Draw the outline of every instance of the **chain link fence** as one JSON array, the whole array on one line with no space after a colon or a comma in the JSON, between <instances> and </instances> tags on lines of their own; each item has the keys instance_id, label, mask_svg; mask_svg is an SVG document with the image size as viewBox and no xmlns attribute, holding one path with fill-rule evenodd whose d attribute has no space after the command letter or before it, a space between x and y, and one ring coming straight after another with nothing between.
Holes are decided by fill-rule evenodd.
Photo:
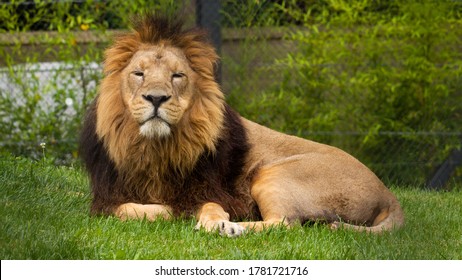
<instances>
[{"instance_id":1,"label":"chain link fence","mask_svg":"<svg viewBox=\"0 0 462 280\"><path fill-rule=\"evenodd\" d=\"M308 121L297 126L297 121L284 111L278 112L280 107L297 110L292 114L302 115L320 104L316 103L303 103L301 107L293 106L293 100L284 96L292 88L303 88L304 84L296 77L305 70L290 74L289 58L297 61L296 54L304 42L296 39L296 34L300 34L309 29L299 18L278 15L286 8L285 1L220 1L204 0L188 1L176 1L174 9L183 15L187 26L199 25L207 29L222 59L217 71L217 77L230 103L246 117L282 131L342 148L360 159L388 184L449 189L460 188L462 182L461 155L460 149L462 138L460 127L451 129L417 130L353 130L348 126L313 130ZM0 46L3 50L0 63L1 132L0 144L1 150L38 157L44 152L39 143L47 143L47 151L60 153L58 163L66 163L76 158L77 133L86 106L97 92L97 85L101 77L101 51L84 61L72 62L67 58L63 61L52 54L62 48L69 48L66 44L51 51L44 52L34 32L28 35L8 32L0 33ZM102 50L110 41L112 31L105 31L103 35L96 35L96 39L81 39L82 29L69 37L75 40L70 46L83 45L84 53L93 48ZM323 62L320 72L335 68L351 67L341 59L331 64ZM311 1L294 1L299 12L308 10ZM456 114L460 114L462 104L451 104L455 109ZM52 119L51 125L37 124ZM277 104L266 105L276 97ZM28 56L37 58L28 64ZM300 93L294 93L301 103ZM340 85L336 85L333 90L339 90ZM307 89L317 90L319 86ZM107 1L94 1L98 4ZM9 54L17 56L10 59Z\"/></svg>"},{"instance_id":2,"label":"chain link fence","mask_svg":"<svg viewBox=\"0 0 462 280\"><path fill-rule=\"evenodd\" d=\"M2 99L0 103L2 111L0 115L2 121L0 129L3 133L0 142L0 146L3 151L11 151L16 154L30 156L34 158L41 157L44 153L44 142L49 153L56 155L57 164L67 164L77 157L77 132L86 107L97 91L97 84L102 76L101 65L95 62L83 64L77 63L53 62L41 62L29 64L19 64L9 68L0 68L0 95Z\"/></svg>"}]
</instances>

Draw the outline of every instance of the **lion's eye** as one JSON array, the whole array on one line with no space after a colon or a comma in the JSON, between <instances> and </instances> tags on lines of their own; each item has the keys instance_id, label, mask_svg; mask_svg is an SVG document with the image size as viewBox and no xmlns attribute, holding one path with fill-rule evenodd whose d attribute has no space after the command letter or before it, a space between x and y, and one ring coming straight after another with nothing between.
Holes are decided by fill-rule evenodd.
<instances>
[{"instance_id":1,"label":"lion's eye","mask_svg":"<svg viewBox=\"0 0 462 280\"><path fill-rule=\"evenodd\" d=\"M176 72L178 73L173 73L172 75L172 79L181 78L185 76L185 74L180 72Z\"/></svg>"},{"instance_id":2,"label":"lion's eye","mask_svg":"<svg viewBox=\"0 0 462 280\"><path fill-rule=\"evenodd\" d=\"M144 72L140 71L135 71L133 72L132 72L135 76L140 77L144 77Z\"/></svg>"}]
</instances>

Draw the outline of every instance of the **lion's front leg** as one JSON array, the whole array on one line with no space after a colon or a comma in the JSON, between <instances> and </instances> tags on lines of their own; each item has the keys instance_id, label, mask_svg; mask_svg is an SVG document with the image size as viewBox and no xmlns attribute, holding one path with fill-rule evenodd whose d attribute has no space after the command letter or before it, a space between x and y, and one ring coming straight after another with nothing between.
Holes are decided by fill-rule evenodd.
<instances>
[{"instance_id":1,"label":"lion's front leg","mask_svg":"<svg viewBox=\"0 0 462 280\"><path fill-rule=\"evenodd\" d=\"M149 221L153 221L158 218L168 219L172 217L172 210L169 206L158 204L148 204L128 203L124 203L117 207L114 212L115 216L124 221L130 219L142 219L146 218Z\"/></svg>"},{"instance_id":2,"label":"lion's front leg","mask_svg":"<svg viewBox=\"0 0 462 280\"><path fill-rule=\"evenodd\" d=\"M200 229L202 228L209 232L218 230L221 234L230 237L235 237L240 235L244 233L245 228L236 223L230 222L228 213L224 211L223 207L216 203L211 203L211 202L203 205L199 210L196 216L198 222L195 229Z\"/></svg>"}]
</instances>

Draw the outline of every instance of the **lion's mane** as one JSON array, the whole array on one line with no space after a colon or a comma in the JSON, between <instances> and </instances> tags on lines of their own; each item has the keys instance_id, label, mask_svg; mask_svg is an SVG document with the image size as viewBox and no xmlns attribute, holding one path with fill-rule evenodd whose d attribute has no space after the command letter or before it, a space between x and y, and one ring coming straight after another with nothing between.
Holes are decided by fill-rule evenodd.
<instances>
[{"instance_id":1,"label":"lion's mane","mask_svg":"<svg viewBox=\"0 0 462 280\"><path fill-rule=\"evenodd\" d=\"M255 210L246 201L250 201L248 192L238 187L238 181L248 148L246 133L240 121L240 117L225 104L223 95L214 79L214 67L218 57L213 48L207 41L205 32L199 29L183 30L181 22L153 15L147 15L135 21L133 31L116 37L113 45L106 50L104 68L105 76L101 83L98 95L88 110L80 141L80 152L90 176L93 198L91 210L95 214L110 214L116 206L126 202L145 203L163 203L171 206L176 214L191 214L201 203L214 201L224 206L228 212L235 216L248 216ZM139 132L139 126L130 115L122 99L121 72L128 64L135 53L153 45L168 45L182 50L191 68L197 75L195 90L191 104L179 124L174 127L169 137L156 139L144 138Z\"/></svg>"}]
</instances>

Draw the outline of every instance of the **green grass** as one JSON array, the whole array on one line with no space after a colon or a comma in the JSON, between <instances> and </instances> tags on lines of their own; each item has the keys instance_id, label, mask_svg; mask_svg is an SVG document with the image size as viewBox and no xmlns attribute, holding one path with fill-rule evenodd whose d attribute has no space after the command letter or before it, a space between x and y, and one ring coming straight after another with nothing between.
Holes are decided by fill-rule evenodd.
<instances>
[{"instance_id":1,"label":"green grass","mask_svg":"<svg viewBox=\"0 0 462 280\"><path fill-rule=\"evenodd\" d=\"M380 236L346 231L330 231L324 225L299 226L289 230L277 228L232 239L193 230L195 222L191 219L152 222L140 221L121 222L111 217L89 217L90 195L86 176L79 167L57 167L42 161L38 162L4 155L0 160L0 192L1 206L0 258L4 259L462 259L462 192L431 192L407 188L393 188L404 208L407 220L404 228L391 233L386 233Z\"/></svg>"}]
</instances>

